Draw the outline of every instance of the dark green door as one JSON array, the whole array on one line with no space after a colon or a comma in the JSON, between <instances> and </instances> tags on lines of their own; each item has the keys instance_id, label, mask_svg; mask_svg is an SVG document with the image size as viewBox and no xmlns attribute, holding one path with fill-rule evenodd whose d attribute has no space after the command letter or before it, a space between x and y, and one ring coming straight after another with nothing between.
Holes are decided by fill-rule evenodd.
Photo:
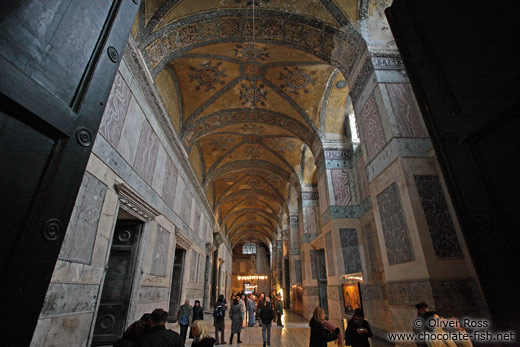
<instances>
[{"instance_id":1,"label":"dark green door","mask_svg":"<svg viewBox=\"0 0 520 347\"><path fill-rule=\"evenodd\" d=\"M2 345L15 346L29 346L45 296L97 130L138 6L138 0L98 0L94 1L74 0L6 0L0 7L0 160L2 167L0 171L0 208L3 225L0 235L0 281Z\"/></svg>"}]
</instances>

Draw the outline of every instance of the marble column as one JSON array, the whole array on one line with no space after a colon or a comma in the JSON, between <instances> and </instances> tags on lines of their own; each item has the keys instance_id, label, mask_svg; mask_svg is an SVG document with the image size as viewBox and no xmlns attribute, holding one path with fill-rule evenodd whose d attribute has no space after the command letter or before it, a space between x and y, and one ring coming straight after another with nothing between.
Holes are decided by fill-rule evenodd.
<instances>
[{"instance_id":1,"label":"marble column","mask_svg":"<svg viewBox=\"0 0 520 347\"><path fill-rule=\"evenodd\" d=\"M318 198L319 198L317 187L304 187L302 193L302 214L301 223L302 227L301 250L302 277L303 295L303 318L310 319L314 309L319 301L318 292L318 282L317 282L315 250L310 243L318 236L320 221L320 211Z\"/></svg>"},{"instance_id":2,"label":"marble column","mask_svg":"<svg viewBox=\"0 0 520 347\"><path fill-rule=\"evenodd\" d=\"M350 90L362 147L360 171L366 171L370 198L365 204L373 206L373 221L369 216L362 221L363 243L377 243L363 247L376 254L368 256L372 287L364 286L364 296L373 302L388 300L391 321L386 325L396 331L409 331L416 312L414 306L418 302L424 301L444 316L482 315L483 301L470 258L460 233L452 206L447 195L431 143L400 57L394 54L382 54L376 55L366 52L364 57L351 76ZM379 246L384 273L384 286L380 270L377 246Z\"/></svg>"}]
</instances>

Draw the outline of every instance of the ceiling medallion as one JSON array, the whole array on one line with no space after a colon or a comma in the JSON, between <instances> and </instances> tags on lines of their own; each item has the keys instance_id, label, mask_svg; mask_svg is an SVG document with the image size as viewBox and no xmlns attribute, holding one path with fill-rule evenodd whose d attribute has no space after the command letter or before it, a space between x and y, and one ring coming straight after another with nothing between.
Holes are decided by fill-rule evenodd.
<instances>
[{"instance_id":1,"label":"ceiling medallion","mask_svg":"<svg viewBox=\"0 0 520 347\"><path fill-rule=\"evenodd\" d=\"M280 86L281 90L289 89L289 92L299 96L298 90L303 90L303 92L307 94L309 91L308 85L310 84L315 87L317 79L316 77L312 78L312 75L316 74L316 71L310 71L309 73L305 73L303 70L296 66L292 68L284 67L282 68L287 72L285 73L280 72L280 75L278 79L284 82Z\"/></svg>"},{"instance_id":2,"label":"ceiling medallion","mask_svg":"<svg viewBox=\"0 0 520 347\"><path fill-rule=\"evenodd\" d=\"M216 84L224 85L226 82L220 79L223 77L227 77L225 73L225 68L220 68L222 62L215 63L217 64L212 67L212 63L209 61L200 64L201 68L197 69L193 67L189 67L190 70L194 71L194 74L189 74L190 80L189 82L197 81L198 85L195 87L196 91L199 91L201 87L206 87L206 91L214 90Z\"/></svg>"},{"instance_id":3,"label":"ceiling medallion","mask_svg":"<svg viewBox=\"0 0 520 347\"><path fill-rule=\"evenodd\" d=\"M254 84L246 85L245 83L241 83L241 88L239 97L239 101L242 101L242 105L245 105L254 107L258 104L263 105L261 106L266 106L265 102L267 93L263 88L265 87L264 84L257 85L255 89Z\"/></svg>"}]
</instances>

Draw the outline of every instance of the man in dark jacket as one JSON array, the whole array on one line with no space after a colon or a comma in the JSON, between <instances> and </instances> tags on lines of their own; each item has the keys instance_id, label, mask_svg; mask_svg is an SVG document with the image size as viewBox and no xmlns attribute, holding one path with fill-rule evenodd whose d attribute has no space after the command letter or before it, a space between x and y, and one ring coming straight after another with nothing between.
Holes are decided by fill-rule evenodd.
<instances>
[{"instance_id":1,"label":"man in dark jacket","mask_svg":"<svg viewBox=\"0 0 520 347\"><path fill-rule=\"evenodd\" d=\"M265 305L261 309L259 315L262 325L262 330L263 346L270 346L271 326L272 321L275 317L269 297L266 297Z\"/></svg>"},{"instance_id":2,"label":"man in dark jacket","mask_svg":"<svg viewBox=\"0 0 520 347\"><path fill-rule=\"evenodd\" d=\"M348 322L347 328L345 332L345 343L347 346L358 347L370 347L370 344L368 338L373 336L369 323L363 318L363 311L359 308L355 308L354 315Z\"/></svg>"},{"instance_id":3,"label":"man in dark jacket","mask_svg":"<svg viewBox=\"0 0 520 347\"><path fill-rule=\"evenodd\" d=\"M224 319L227 308L225 297L221 294L218 298L217 302L215 303L215 307L213 315L214 317L215 335L216 345L220 344L225 345L224 339L225 327L225 323ZM221 334L221 341L219 344L219 331Z\"/></svg>"},{"instance_id":4,"label":"man in dark jacket","mask_svg":"<svg viewBox=\"0 0 520 347\"><path fill-rule=\"evenodd\" d=\"M161 309L155 309L152 313L150 318L148 319L148 323L150 327L150 332L146 335L140 338L138 346L143 347L178 347L183 346L181 339L179 334L166 328L166 324L168 317L168 313Z\"/></svg>"}]
</instances>

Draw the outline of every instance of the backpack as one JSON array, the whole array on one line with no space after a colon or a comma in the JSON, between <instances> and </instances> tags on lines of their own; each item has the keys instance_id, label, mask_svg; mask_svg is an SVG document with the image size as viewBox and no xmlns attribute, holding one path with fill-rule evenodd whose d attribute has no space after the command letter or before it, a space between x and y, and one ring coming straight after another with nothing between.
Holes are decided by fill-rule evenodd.
<instances>
[{"instance_id":1,"label":"backpack","mask_svg":"<svg viewBox=\"0 0 520 347\"><path fill-rule=\"evenodd\" d=\"M220 303L215 309L213 314L215 318L223 318L224 316L223 303Z\"/></svg>"}]
</instances>

